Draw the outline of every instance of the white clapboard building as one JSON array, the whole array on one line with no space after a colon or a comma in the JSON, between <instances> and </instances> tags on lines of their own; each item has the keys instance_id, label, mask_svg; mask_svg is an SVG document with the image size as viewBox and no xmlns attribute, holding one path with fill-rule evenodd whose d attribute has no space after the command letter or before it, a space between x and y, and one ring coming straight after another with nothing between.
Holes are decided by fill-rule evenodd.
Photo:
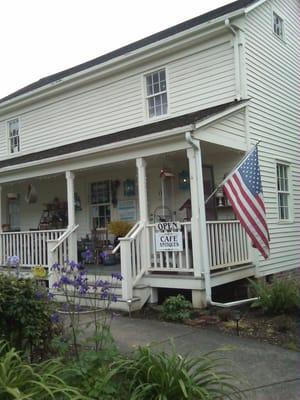
<instances>
[{"instance_id":1,"label":"white clapboard building","mask_svg":"<svg viewBox=\"0 0 300 400\"><path fill-rule=\"evenodd\" d=\"M186 290L190 292L195 308L211 300L210 289L250 277L263 277L299 268L300 250L299 123L300 73L299 69L300 5L299 0L239 0L77 66L42 79L0 100L0 265L5 266L8 256L18 255L23 270L36 265L48 266L56 260L79 259L86 248L91 250L93 257L88 267L91 272L106 275L115 271L121 272L124 278L118 290L120 302L133 301L137 309L147 301L156 301L158 292L163 289ZM205 199L253 145L259 140L259 156L267 217L271 239L271 257L265 261L252 246L221 190L205 206ZM118 244L107 228L109 221L125 221L132 224L132 229Z\"/></svg>"}]
</instances>

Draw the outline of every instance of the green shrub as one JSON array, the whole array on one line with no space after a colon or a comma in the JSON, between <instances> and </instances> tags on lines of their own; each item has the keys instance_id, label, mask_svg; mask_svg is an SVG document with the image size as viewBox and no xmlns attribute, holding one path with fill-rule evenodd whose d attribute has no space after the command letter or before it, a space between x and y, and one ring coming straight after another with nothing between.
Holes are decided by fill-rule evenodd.
<instances>
[{"instance_id":1,"label":"green shrub","mask_svg":"<svg viewBox=\"0 0 300 400\"><path fill-rule=\"evenodd\" d=\"M34 280L28 279L16 279L15 277L0 275L0 337L8 341L16 349L28 352L32 355L43 354L47 353L57 325L53 324L51 320L54 312L53 303L48 299L48 295L44 287L38 286Z\"/></svg>"},{"instance_id":2,"label":"green shrub","mask_svg":"<svg viewBox=\"0 0 300 400\"><path fill-rule=\"evenodd\" d=\"M175 321L182 321L182 320L190 318L192 313L192 304L183 297L185 296L178 294L180 295L175 296L171 296L164 301L163 306L163 316L166 320Z\"/></svg>"},{"instance_id":3,"label":"green shrub","mask_svg":"<svg viewBox=\"0 0 300 400\"><path fill-rule=\"evenodd\" d=\"M78 390L67 385L61 377L65 372L65 368L58 360L53 360L37 364L29 364L22 360L21 356L14 348L10 348L6 342L0 341L0 400L42 400L58 399L63 400L69 399L76 400L84 400L86 397L81 394Z\"/></svg>"},{"instance_id":4,"label":"green shrub","mask_svg":"<svg viewBox=\"0 0 300 400\"><path fill-rule=\"evenodd\" d=\"M260 307L266 313L278 315L291 312L300 307L300 297L299 284L295 280L289 279L275 279L272 284L268 284L263 282L250 281L251 285L254 290L256 297L260 298L251 305L254 307Z\"/></svg>"},{"instance_id":5,"label":"green shrub","mask_svg":"<svg viewBox=\"0 0 300 400\"><path fill-rule=\"evenodd\" d=\"M129 385L129 398L133 400L180 400L187 399L191 400L198 399L215 399L219 398L236 399L240 399L244 397L237 387L237 379L221 370L224 360L215 358L212 354L195 358L184 357L176 353L175 350L169 355L164 352L156 352L147 347L137 349L132 358L122 360L115 364L116 370L118 374L126 378L125 384Z\"/></svg>"}]
</instances>

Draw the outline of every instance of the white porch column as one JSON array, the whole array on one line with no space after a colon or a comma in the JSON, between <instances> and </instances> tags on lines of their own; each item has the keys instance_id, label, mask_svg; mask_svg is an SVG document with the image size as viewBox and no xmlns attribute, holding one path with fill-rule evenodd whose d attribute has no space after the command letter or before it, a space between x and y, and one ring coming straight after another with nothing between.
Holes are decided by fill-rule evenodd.
<instances>
[{"instance_id":1,"label":"white porch column","mask_svg":"<svg viewBox=\"0 0 300 400\"><path fill-rule=\"evenodd\" d=\"M200 262L200 266L194 265L195 276L200 273L204 273L205 277L205 282L206 290L210 292L207 295L209 299L211 295L210 286L210 276L209 263L208 246L206 225L205 202L203 178L202 161L200 142L199 140L196 147L196 144L190 149L187 150L189 160L190 172L191 197L192 207L192 227L194 224L194 234L192 239L193 247L193 254L196 253L196 261Z\"/></svg>"},{"instance_id":2,"label":"white porch column","mask_svg":"<svg viewBox=\"0 0 300 400\"><path fill-rule=\"evenodd\" d=\"M73 172L69 171L66 171L67 191L68 216L68 229L70 229L74 227L75 223L75 203L74 182L75 176ZM76 232L73 232L69 237L68 241L69 257L70 260L77 262L77 237Z\"/></svg>"},{"instance_id":3,"label":"white porch column","mask_svg":"<svg viewBox=\"0 0 300 400\"><path fill-rule=\"evenodd\" d=\"M201 252L199 244L201 239L200 224L200 208L198 194L198 186L196 166L195 151L192 147L191 149L187 149L187 154L189 165L190 182L191 202L191 212L192 214L191 219L192 241L193 264L194 272L195 277L200 277L203 272L201 260Z\"/></svg>"},{"instance_id":4,"label":"white porch column","mask_svg":"<svg viewBox=\"0 0 300 400\"><path fill-rule=\"evenodd\" d=\"M66 171L67 190L67 194L68 214L68 229L72 228L75 224L75 208L74 187L74 181L75 177L74 173L70 171Z\"/></svg>"},{"instance_id":5,"label":"white porch column","mask_svg":"<svg viewBox=\"0 0 300 400\"><path fill-rule=\"evenodd\" d=\"M136 163L138 175L138 184L139 206L140 220L145 226L145 228L142 236L143 250L142 258L143 262L143 268L150 268L150 249L149 234L148 230L146 226L149 220L148 213L148 204L147 187L146 164L145 159L141 158L137 158Z\"/></svg>"}]
</instances>

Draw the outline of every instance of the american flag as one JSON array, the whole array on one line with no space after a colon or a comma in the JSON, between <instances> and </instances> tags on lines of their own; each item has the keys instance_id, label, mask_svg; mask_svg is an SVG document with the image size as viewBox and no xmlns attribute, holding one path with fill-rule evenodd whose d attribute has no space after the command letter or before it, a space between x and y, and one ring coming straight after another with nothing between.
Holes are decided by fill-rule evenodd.
<instances>
[{"instance_id":1,"label":"american flag","mask_svg":"<svg viewBox=\"0 0 300 400\"><path fill-rule=\"evenodd\" d=\"M269 233L266 218L265 206L264 205L260 171L258 160L257 144L245 157L236 169L228 176L223 185L223 190L233 209L237 217L251 239L253 247L257 248L263 257L266 259L270 256Z\"/></svg>"}]
</instances>

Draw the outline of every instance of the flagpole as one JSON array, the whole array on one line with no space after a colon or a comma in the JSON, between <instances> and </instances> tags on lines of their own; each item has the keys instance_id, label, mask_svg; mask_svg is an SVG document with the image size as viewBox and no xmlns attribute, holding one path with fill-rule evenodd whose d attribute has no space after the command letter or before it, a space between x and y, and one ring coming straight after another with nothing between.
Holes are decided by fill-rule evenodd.
<instances>
[{"instance_id":1,"label":"flagpole","mask_svg":"<svg viewBox=\"0 0 300 400\"><path fill-rule=\"evenodd\" d=\"M232 175L238 168L242 163L254 149L256 147L257 147L261 140L258 140L257 142L252 149L249 150L244 156L235 166L232 170L232 172L226 176L216 188L208 197L205 201L205 204L207 204L210 199L214 196L221 186L225 185L224 184Z\"/></svg>"}]
</instances>

